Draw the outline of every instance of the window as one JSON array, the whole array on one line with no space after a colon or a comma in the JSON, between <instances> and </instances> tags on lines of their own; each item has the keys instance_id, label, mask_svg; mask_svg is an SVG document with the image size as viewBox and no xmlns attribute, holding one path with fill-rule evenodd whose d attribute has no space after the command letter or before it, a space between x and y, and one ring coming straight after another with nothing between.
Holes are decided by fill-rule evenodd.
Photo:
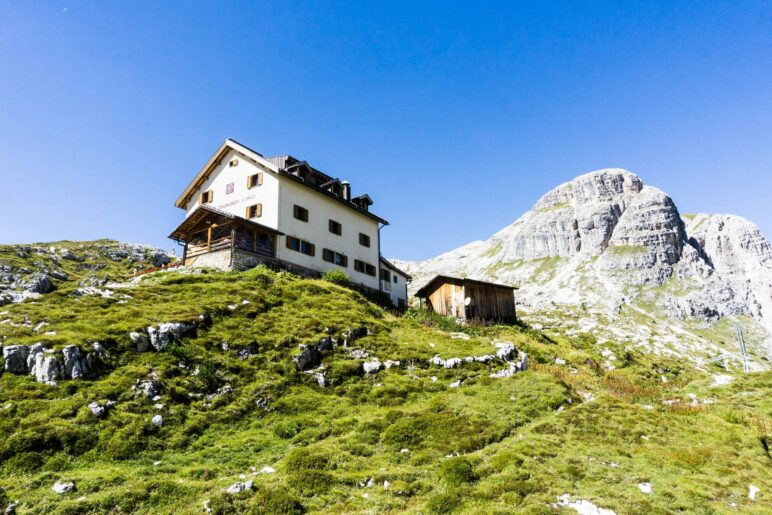
<instances>
[{"instance_id":1,"label":"window","mask_svg":"<svg viewBox=\"0 0 772 515\"><path fill-rule=\"evenodd\" d=\"M323 251L323 260L342 267L347 267L347 256L329 249L324 248Z\"/></svg>"},{"instance_id":2,"label":"window","mask_svg":"<svg viewBox=\"0 0 772 515\"><path fill-rule=\"evenodd\" d=\"M288 249L307 255L311 256L315 256L315 245L309 242L290 236L286 236L286 245Z\"/></svg>"},{"instance_id":3,"label":"window","mask_svg":"<svg viewBox=\"0 0 772 515\"><path fill-rule=\"evenodd\" d=\"M229 162L229 166L232 167L238 166L239 162L238 159L234 158Z\"/></svg>"},{"instance_id":4,"label":"window","mask_svg":"<svg viewBox=\"0 0 772 515\"><path fill-rule=\"evenodd\" d=\"M375 277L376 275L376 268L372 265L368 263L359 260L355 260L354 265L354 269L358 272Z\"/></svg>"},{"instance_id":5,"label":"window","mask_svg":"<svg viewBox=\"0 0 772 515\"><path fill-rule=\"evenodd\" d=\"M381 272L381 280L388 282L392 281L391 280L391 275L390 271L382 269Z\"/></svg>"},{"instance_id":6,"label":"window","mask_svg":"<svg viewBox=\"0 0 772 515\"><path fill-rule=\"evenodd\" d=\"M298 205L294 205L293 212L293 217L304 222L308 222L309 217L309 213L307 209L302 207Z\"/></svg>"},{"instance_id":7,"label":"window","mask_svg":"<svg viewBox=\"0 0 772 515\"><path fill-rule=\"evenodd\" d=\"M343 234L342 233L342 225L338 222L334 220L330 219L329 222L329 231L334 234L339 235Z\"/></svg>"},{"instance_id":8,"label":"window","mask_svg":"<svg viewBox=\"0 0 772 515\"><path fill-rule=\"evenodd\" d=\"M396 275L394 275L393 277L393 281L396 285L398 283L398 279Z\"/></svg>"},{"instance_id":9,"label":"window","mask_svg":"<svg viewBox=\"0 0 772 515\"><path fill-rule=\"evenodd\" d=\"M247 179L247 189L251 189L258 186L261 186L263 182L263 173L261 172L256 174L248 176Z\"/></svg>"},{"instance_id":10,"label":"window","mask_svg":"<svg viewBox=\"0 0 772 515\"><path fill-rule=\"evenodd\" d=\"M200 204L204 204L211 203L213 199L213 192L211 191L206 191L201 193L200 198Z\"/></svg>"},{"instance_id":11,"label":"window","mask_svg":"<svg viewBox=\"0 0 772 515\"><path fill-rule=\"evenodd\" d=\"M360 245L370 248L370 236L363 233L359 233L359 241Z\"/></svg>"},{"instance_id":12,"label":"window","mask_svg":"<svg viewBox=\"0 0 772 515\"><path fill-rule=\"evenodd\" d=\"M227 184L226 185L226 194L231 194L234 192L235 188L235 184L232 182Z\"/></svg>"},{"instance_id":13,"label":"window","mask_svg":"<svg viewBox=\"0 0 772 515\"><path fill-rule=\"evenodd\" d=\"M246 218L248 219L260 217L262 216L262 205L263 204L259 203L254 205L248 206L246 209Z\"/></svg>"}]
</instances>

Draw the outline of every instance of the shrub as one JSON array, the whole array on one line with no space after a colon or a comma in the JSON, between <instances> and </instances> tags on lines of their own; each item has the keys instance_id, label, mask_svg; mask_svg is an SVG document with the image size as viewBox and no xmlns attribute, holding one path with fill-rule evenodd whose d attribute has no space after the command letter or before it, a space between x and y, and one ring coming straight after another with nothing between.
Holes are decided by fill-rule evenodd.
<instances>
[{"instance_id":1,"label":"shrub","mask_svg":"<svg viewBox=\"0 0 772 515\"><path fill-rule=\"evenodd\" d=\"M319 470L326 470L332 467L328 457L319 452L312 452L305 448L296 448L289 452L285 460L285 467L289 470L298 470L302 469Z\"/></svg>"},{"instance_id":2,"label":"shrub","mask_svg":"<svg viewBox=\"0 0 772 515\"><path fill-rule=\"evenodd\" d=\"M206 391L211 393L217 390L221 384L221 380L218 374L218 368L211 360L203 363L198 367L199 371L198 377Z\"/></svg>"},{"instance_id":3,"label":"shrub","mask_svg":"<svg viewBox=\"0 0 772 515\"><path fill-rule=\"evenodd\" d=\"M460 494L454 490L450 492L440 493L432 496L427 504L427 508L431 513L444 514L451 513L457 509L461 504L462 500Z\"/></svg>"},{"instance_id":4,"label":"shrub","mask_svg":"<svg viewBox=\"0 0 772 515\"><path fill-rule=\"evenodd\" d=\"M275 424L273 428L273 433L280 438L285 439L292 438L300 432L301 426L299 422L295 420L291 419L282 419Z\"/></svg>"},{"instance_id":5,"label":"shrub","mask_svg":"<svg viewBox=\"0 0 772 515\"><path fill-rule=\"evenodd\" d=\"M440 469L440 476L448 485L456 487L473 481L477 479L472 465L466 457L456 457L449 459L443 463Z\"/></svg>"},{"instance_id":6,"label":"shrub","mask_svg":"<svg viewBox=\"0 0 772 515\"><path fill-rule=\"evenodd\" d=\"M302 514L306 512L305 508L298 499L283 490L260 487L248 505L247 513L252 514L284 514L289 515Z\"/></svg>"},{"instance_id":7,"label":"shrub","mask_svg":"<svg viewBox=\"0 0 772 515\"><path fill-rule=\"evenodd\" d=\"M323 280L345 287L351 287L351 281L349 277L345 272L338 270L330 270L323 273L322 278Z\"/></svg>"}]
</instances>

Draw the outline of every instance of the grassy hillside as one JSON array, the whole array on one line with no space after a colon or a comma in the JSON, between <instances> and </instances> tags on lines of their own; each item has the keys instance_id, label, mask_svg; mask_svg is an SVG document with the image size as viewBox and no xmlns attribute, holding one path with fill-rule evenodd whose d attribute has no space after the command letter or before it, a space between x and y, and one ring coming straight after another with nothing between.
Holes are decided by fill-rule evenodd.
<instances>
[{"instance_id":1,"label":"grassy hillside","mask_svg":"<svg viewBox=\"0 0 772 515\"><path fill-rule=\"evenodd\" d=\"M56 290L31 301L0 307L0 340L3 346L42 343L54 350L73 343L88 351L100 342L106 353L88 377L47 386L26 375L2 374L0 383L0 507L18 500L17 513L203 513L206 504L213 513L391 512L436 513L574 513L569 507L553 506L563 494L621 513L728 512L768 513L772 508L772 405L770 373L747 374L719 387L711 376L670 359L644 354L620 341L599 344L591 334L573 337L535 332L523 327L469 328L417 311L398 318L346 288L260 268L246 272L159 272L113 289L114 296L72 295L76 278L60 281ZM138 352L128 333L166 322L196 321L205 313L212 319L159 352ZM529 355L530 368L511 377L490 377L508 365L499 360L443 368L428 361L436 355L445 358L490 355L503 340ZM329 335L338 342L324 356L321 369L300 373L293 360L302 345L313 345ZM375 359L400 363L366 375L361 364ZM60 495L51 490L56 481L74 481L77 490ZM252 480L255 487L238 495L224 492L232 484ZM115 402L101 418L92 414L88 404ZM111 268L112 280L126 280L133 266ZM364 326L368 331L356 340L345 335ZM754 501L748 500L749 484L759 488ZM651 494L641 492L643 482L652 484ZM164 419L159 428L151 420L159 413ZM99 249L90 259L100 261Z\"/></svg>"}]
</instances>

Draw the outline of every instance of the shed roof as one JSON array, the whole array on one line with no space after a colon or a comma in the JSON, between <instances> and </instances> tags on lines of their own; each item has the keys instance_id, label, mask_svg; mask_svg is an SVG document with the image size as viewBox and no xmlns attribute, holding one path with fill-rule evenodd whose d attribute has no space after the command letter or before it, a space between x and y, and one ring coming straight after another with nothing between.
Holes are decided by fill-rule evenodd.
<instances>
[{"instance_id":1,"label":"shed roof","mask_svg":"<svg viewBox=\"0 0 772 515\"><path fill-rule=\"evenodd\" d=\"M434 291L436 282L446 282L464 285L468 284L477 284L502 289L515 290L519 288L513 286L477 280L466 278L462 278L439 274L434 277L415 293L415 296L421 298L427 298L431 291Z\"/></svg>"},{"instance_id":2,"label":"shed roof","mask_svg":"<svg viewBox=\"0 0 772 515\"><path fill-rule=\"evenodd\" d=\"M250 220L218 209L207 205L200 206L183 221L168 237L172 239L182 241L195 229L204 221L223 223L227 221L232 221L246 227L260 230L278 235L285 234L277 230Z\"/></svg>"}]
</instances>

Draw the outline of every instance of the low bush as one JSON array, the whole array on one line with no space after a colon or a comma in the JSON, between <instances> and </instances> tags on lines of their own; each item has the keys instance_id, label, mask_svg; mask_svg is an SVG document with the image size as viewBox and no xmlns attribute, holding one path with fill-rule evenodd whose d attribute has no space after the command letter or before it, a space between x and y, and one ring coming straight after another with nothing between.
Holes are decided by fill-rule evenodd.
<instances>
[{"instance_id":1,"label":"low bush","mask_svg":"<svg viewBox=\"0 0 772 515\"><path fill-rule=\"evenodd\" d=\"M472 465L468 459L464 457L455 457L447 460L440 466L440 477L449 485L455 487L475 481L477 478Z\"/></svg>"},{"instance_id":2,"label":"low bush","mask_svg":"<svg viewBox=\"0 0 772 515\"><path fill-rule=\"evenodd\" d=\"M458 491L451 491L449 492L439 493L432 496L427 503L427 508L430 513L443 514L451 513L457 510L462 505L462 498Z\"/></svg>"},{"instance_id":3,"label":"low bush","mask_svg":"<svg viewBox=\"0 0 772 515\"><path fill-rule=\"evenodd\" d=\"M351 287L351 281L349 277L345 272L338 270L328 270L322 274L322 279L331 283L346 287Z\"/></svg>"}]
</instances>

